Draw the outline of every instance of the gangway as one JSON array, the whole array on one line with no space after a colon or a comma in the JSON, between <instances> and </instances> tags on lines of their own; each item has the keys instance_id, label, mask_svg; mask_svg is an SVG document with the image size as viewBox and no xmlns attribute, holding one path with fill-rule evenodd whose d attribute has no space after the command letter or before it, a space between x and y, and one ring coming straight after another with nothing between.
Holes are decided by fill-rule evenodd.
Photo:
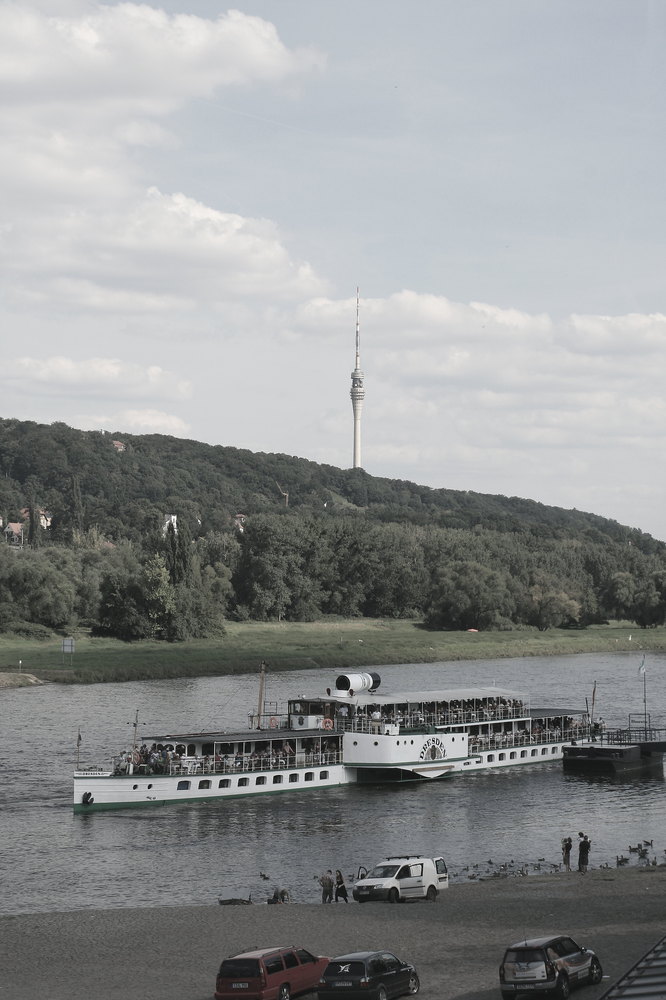
<instances>
[{"instance_id":1,"label":"gangway","mask_svg":"<svg viewBox=\"0 0 666 1000\"><path fill-rule=\"evenodd\" d=\"M609 730L602 732L598 741L601 745L605 744L616 746L639 745L644 752L666 753L666 729L656 728L649 726Z\"/></svg>"}]
</instances>

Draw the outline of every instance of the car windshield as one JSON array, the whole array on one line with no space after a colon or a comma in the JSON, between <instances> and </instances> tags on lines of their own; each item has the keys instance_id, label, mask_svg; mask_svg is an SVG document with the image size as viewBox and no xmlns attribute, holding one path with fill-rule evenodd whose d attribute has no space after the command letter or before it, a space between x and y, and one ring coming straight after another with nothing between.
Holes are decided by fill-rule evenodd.
<instances>
[{"instance_id":1,"label":"car windshield","mask_svg":"<svg viewBox=\"0 0 666 1000\"><path fill-rule=\"evenodd\" d=\"M344 979L351 976L365 976L365 965L362 961L340 962L330 962L324 974L326 979Z\"/></svg>"},{"instance_id":2,"label":"car windshield","mask_svg":"<svg viewBox=\"0 0 666 1000\"><path fill-rule=\"evenodd\" d=\"M544 961L544 956L542 950L538 949L518 949L508 951L505 956L505 962L513 963L528 964L536 963Z\"/></svg>"},{"instance_id":3,"label":"car windshield","mask_svg":"<svg viewBox=\"0 0 666 1000\"><path fill-rule=\"evenodd\" d=\"M395 876L399 868L399 865L377 865L369 874L366 878L390 878Z\"/></svg>"},{"instance_id":4,"label":"car windshield","mask_svg":"<svg viewBox=\"0 0 666 1000\"><path fill-rule=\"evenodd\" d=\"M219 975L226 978L239 979L258 978L260 974L259 960L247 958L239 958L237 959L230 959L223 961L220 970Z\"/></svg>"}]
</instances>

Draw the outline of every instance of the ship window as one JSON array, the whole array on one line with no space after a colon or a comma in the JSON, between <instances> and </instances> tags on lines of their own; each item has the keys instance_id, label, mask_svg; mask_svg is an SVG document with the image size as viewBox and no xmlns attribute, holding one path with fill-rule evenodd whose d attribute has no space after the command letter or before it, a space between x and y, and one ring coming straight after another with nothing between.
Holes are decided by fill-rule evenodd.
<instances>
[{"instance_id":1,"label":"ship window","mask_svg":"<svg viewBox=\"0 0 666 1000\"><path fill-rule=\"evenodd\" d=\"M207 789L211 788L211 782L209 779L199 780L198 787L200 789Z\"/></svg>"},{"instance_id":2,"label":"ship window","mask_svg":"<svg viewBox=\"0 0 666 1000\"><path fill-rule=\"evenodd\" d=\"M517 757L517 753L514 751L513 750L510 754L510 759L514 759Z\"/></svg>"},{"instance_id":3,"label":"ship window","mask_svg":"<svg viewBox=\"0 0 666 1000\"><path fill-rule=\"evenodd\" d=\"M193 742L192 744L188 744L187 749L187 755L188 757L192 757L196 756L196 746Z\"/></svg>"},{"instance_id":4,"label":"ship window","mask_svg":"<svg viewBox=\"0 0 666 1000\"><path fill-rule=\"evenodd\" d=\"M238 785L239 787L243 786L247 786L249 783L249 778L247 777L242 777L238 779Z\"/></svg>"},{"instance_id":5,"label":"ship window","mask_svg":"<svg viewBox=\"0 0 666 1000\"><path fill-rule=\"evenodd\" d=\"M534 747L531 751L531 756L533 756L533 757L538 755L538 750L535 748Z\"/></svg>"},{"instance_id":6,"label":"ship window","mask_svg":"<svg viewBox=\"0 0 666 1000\"><path fill-rule=\"evenodd\" d=\"M137 790L139 785L135 784L132 786L133 790Z\"/></svg>"},{"instance_id":7,"label":"ship window","mask_svg":"<svg viewBox=\"0 0 666 1000\"><path fill-rule=\"evenodd\" d=\"M358 741L353 741L353 745L356 746L358 745Z\"/></svg>"},{"instance_id":8,"label":"ship window","mask_svg":"<svg viewBox=\"0 0 666 1000\"><path fill-rule=\"evenodd\" d=\"M487 759L488 762L492 762L496 759L495 758L494 754L488 754Z\"/></svg>"},{"instance_id":9,"label":"ship window","mask_svg":"<svg viewBox=\"0 0 666 1000\"><path fill-rule=\"evenodd\" d=\"M202 745L202 752L201 750L203 756L210 756L210 757L214 756L215 751L214 750L214 743L206 743Z\"/></svg>"},{"instance_id":10,"label":"ship window","mask_svg":"<svg viewBox=\"0 0 666 1000\"><path fill-rule=\"evenodd\" d=\"M220 779L218 783L218 788L226 788L230 787L230 779L226 778L222 779Z\"/></svg>"},{"instance_id":11,"label":"ship window","mask_svg":"<svg viewBox=\"0 0 666 1000\"><path fill-rule=\"evenodd\" d=\"M524 759L527 755L527 751L526 750L522 750L520 753L520 757Z\"/></svg>"},{"instance_id":12,"label":"ship window","mask_svg":"<svg viewBox=\"0 0 666 1000\"><path fill-rule=\"evenodd\" d=\"M378 741L374 741L374 745L373 743L374 746L378 746Z\"/></svg>"},{"instance_id":13,"label":"ship window","mask_svg":"<svg viewBox=\"0 0 666 1000\"><path fill-rule=\"evenodd\" d=\"M551 752L552 754L556 754L558 751L558 747L555 747L555 746L551 748Z\"/></svg>"},{"instance_id":14,"label":"ship window","mask_svg":"<svg viewBox=\"0 0 666 1000\"><path fill-rule=\"evenodd\" d=\"M542 748L541 752L543 756L548 754L548 748Z\"/></svg>"},{"instance_id":15,"label":"ship window","mask_svg":"<svg viewBox=\"0 0 666 1000\"><path fill-rule=\"evenodd\" d=\"M266 784L266 776L260 776L256 778L255 784L257 785L261 785Z\"/></svg>"},{"instance_id":16,"label":"ship window","mask_svg":"<svg viewBox=\"0 0 666 1000\"><path fill-rule=\"evenodd\" d=\"M273 778L273 784L277 784L282 783L282 775L274 775Z\"/></svg>"},{"instance_id":17,"label":"ship window","mask_svg":"<svg viewBox=\"0 0 666 1000\"><path fill-rule=\"evenodd\" d=\"M320 771L320 772L319 776L320 780L328 779L329 775L329 771Z\"/></svg>"},{"instance_id":18,"label":"ship window","mask_svg":"<svg viewBox=\"0 0 666 1000\"><path fill-rule=\"evenodd\" d=\"M506 754L502 752L502 753L499 754L499 760L502 761L506 759Z\"/></svg>"},{"instance_id":19,"label":"ship window","mask_svg":"<svg viewBox=\"0 0 666 1000\"><path fill-rule=\"evenodd\" d=\"M298 773L291 773L289 776L289 782L291 783L295 783L299 781L299 777Z\"/></svg>"},{"instance_id":20,"label":"ship window","mask_svg":"<svg viewBox=\"0 0 666 1000\"><path fill-rule=\"evenodd\" d=\"M189 790L191 782L187 780L179 780L177 786L177 790Z\"/></svg>"},{"instance_id":21,"label":"ship window","mask_svg":"<svg viewBox=\"0 0 666 1000\"><path fill-rule=\"evenodd\" d=\"M152 789L153 786L152 783L149 783L147 787L148 789Z\"/></svg>"},{"instance_id":22,"label":"ship window","mask_svg":"<svg viewBox=\"0 0 666 1000\"><path fill-rule=\"evenodd\" d=\"M304 778L305 781L312 781L314 778L314 772L306 772Z\"/></svg>"}]
</instances>

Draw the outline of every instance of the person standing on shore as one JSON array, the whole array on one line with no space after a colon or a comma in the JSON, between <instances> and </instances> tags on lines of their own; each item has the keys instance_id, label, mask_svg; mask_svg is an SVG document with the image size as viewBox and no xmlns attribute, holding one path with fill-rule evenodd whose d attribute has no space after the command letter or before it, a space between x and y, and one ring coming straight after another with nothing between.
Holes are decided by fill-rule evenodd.
<instances>
[{"instance_id":1,"label":"person standing on shore","mask_svg":"<svg viewBox=\"0 0 666 1000\"><path fill-rule=\"evenodd\" d=\"M320 877L319 882L322 889L322 904L332 903L333 899L333 890L334 884L331 870L327 870L327 872Z\"/></svg>"},{"instance_id":2,"label":"person standing on shore","mask_svg":"<svg viewBox=\"0 0 666 1000\"><path fill-rule=\"evenodd\" d=\"M348 903L348 894L343 875L340 870L336 870L335 877L335 900L336 904L341 898L346 903Z\"/></svg>"},{"instance_id":3,"label":"person standing on shore","mask_svg":"<svg viewBox=\"0 0 666 1000\"><path fill-rule=\"evenodd\" d=\"M586 835L582 835L582 839L579 843L579 848L578 869L581 874L585 874L587 872L591 842Z\"/></svg>"},{"instance_id":4,"label":"person standing on shore","mask_svg":"<svg viewBox=\"0 0 666 1000\"><path fill-rule=\"evenodd\" d=\"M565 837L562 841L562 855L565 871L570 872L571 870L570 859L572 847L572 837Z\"/></svg>"}]
</instances>

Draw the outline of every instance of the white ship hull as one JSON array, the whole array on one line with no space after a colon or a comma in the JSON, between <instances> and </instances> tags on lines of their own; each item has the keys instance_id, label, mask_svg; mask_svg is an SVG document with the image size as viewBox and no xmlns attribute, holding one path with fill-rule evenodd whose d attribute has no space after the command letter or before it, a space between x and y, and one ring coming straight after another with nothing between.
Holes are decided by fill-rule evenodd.
<instances>
[{"instance_id":1,"label":"white ship hull","mask_svg":"<svg viewBox=\"0 0 666 1000\"><path fill-rule=\"evenodd\" d=\"M496 688L378 694L379 679L376 674L342 675L335 690L318 697L289 700L286 712L252 715L247 732L202 732L149 738L140 747L136 721L133 749L115 758L111 769L76 769L74 776L73 803L75 813L183 802L198 802L335 787L347 784L437 780L476 772L563 760L563 747L590 743L589 719L559 708L531 712L525 696Z\"/></svg>"},{"instance_id":2,"label":"white ship hull","mask_svg":"<svg viewBox=\"0 0 666 1000\"><path fill-rule=\"evenodd\" d=\"M331 766L295 768L287 770L231 775L222 778L218 775L203 776L195 774L186 778L178 775L147 775L141 774L121 775L93 770L74 772L74 812L82 812L137 807L160 806L174 803L212 801L262 794L275 794L300 790L328 788L350 783L356 780L351 769L337 763ZM220 781L229 783L220 787Z\"/></svg>"}]
</instances>

